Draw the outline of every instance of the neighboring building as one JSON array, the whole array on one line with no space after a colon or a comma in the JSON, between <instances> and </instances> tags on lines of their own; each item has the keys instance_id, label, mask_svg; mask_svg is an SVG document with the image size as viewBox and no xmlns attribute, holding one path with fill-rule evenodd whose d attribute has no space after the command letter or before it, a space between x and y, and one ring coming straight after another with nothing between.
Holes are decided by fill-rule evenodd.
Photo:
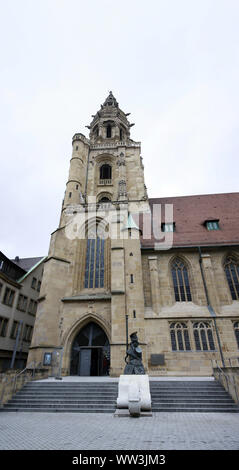
<instances>
[{"instance_id":1,"label":"neighboring building","mask_svg":"<svg viewBox=\"0 0 239 470\"><path fill-rule=\"evenodd\" d=\"M83 375L105 375L119 376L123 372L126 346L126 324L130 333L137 331L142 349L145 368L150 375L211 375L211 359L223 360L239 355L239 193L149 199L145 185L140 143L130 139L130 123L127 115L120 108L111 92L89 126L89 139L79 133L73 136L73 148L69 174L59 226L52 235L48 257L44 266L44 273L32 342L29 352L29 364L32 360L41 361L48 367L62 357L62 375L76 374Z\"/></svg>"},{"instance_id":2,"label":"neighboring building","mask_svg":"<svg viewBox=\"0 0 239 470\"><path fill-rule=\"evenodd\" d=\"M13 260L8 259L4 254L0 252L0 372L9 369L11 365L18 369L23 369L26 364L29 346L31 341L36 312L37 306L37 301L39 294L43 270L43 264L44 258L30 258L20 259L17 257ZM15 361L12 362L15 348L16 348Z\"/></svg>"}]
</instances>

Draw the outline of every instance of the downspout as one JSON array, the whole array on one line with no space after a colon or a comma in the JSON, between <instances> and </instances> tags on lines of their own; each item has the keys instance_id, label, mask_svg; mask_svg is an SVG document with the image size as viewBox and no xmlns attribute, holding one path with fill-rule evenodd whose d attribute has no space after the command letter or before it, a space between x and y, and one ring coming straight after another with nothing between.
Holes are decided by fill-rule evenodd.
<instances>
[{"instance_id":1,"label":"downspout","mask_svg":"<svg viewBox=\"0 0 239 470\"><path fill-rule=\"evenodd\" d=\"M220 338L218 329L216 321L216 314L213 308L210 303L209 294L208 296L208 291L204 274L202 264L201 246L198 247L199 255L199 261L202 278L203 281L206 298L207 303L207 307L211 316L212 316L214 323L219 349L220 354L223 366L224 368L225 366L224 357L223 355Z\"/></svg>"}]
</instances>

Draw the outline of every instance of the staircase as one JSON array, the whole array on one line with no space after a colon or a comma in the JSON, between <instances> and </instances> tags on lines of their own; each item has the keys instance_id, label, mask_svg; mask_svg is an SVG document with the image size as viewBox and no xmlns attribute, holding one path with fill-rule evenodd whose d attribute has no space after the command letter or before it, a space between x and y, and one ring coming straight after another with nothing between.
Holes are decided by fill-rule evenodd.
<instances>
[{"instance_id":1,"label":"staircase","mask_svg":"<svg viewBox=\"0 0 239 470\"><path fill-rule=\"evenodd\" d=\"M155 412L239 412L239 407L221 385L216 381L185 381L150 381L150 388L152 403L152 411Z\"/></svg>"},{"instance_id":2,"label":"staircase","mask_svg":"<svg viewBox=\"0 0 239 470\"><path fill-rule=\"evenodd\" d=\"M118 382L41 382L30 382L26 385L0 410L4 411L43 412L112 413L116 411L116 402L118 394ZM239 412L239 406L235 404L231 397L217 381L208 381L204 380L194 381L172 380L162 381L150 381L150 388L153 412Z\"/></svg>"},{"instance_id":3,"label":"staircase","mask_svg":"<svg viewBox=\"0 0 239 470\"><path fill-rule=\"evenodd\" d=\"M114 413L116 408L116 403L118 392L118 382L101 383L97 382L53 382L49 383L45 382L31 382L26 385L7 403L3 406L2 411L42 412L97 413Z\"/></svg>"}]
</instances>

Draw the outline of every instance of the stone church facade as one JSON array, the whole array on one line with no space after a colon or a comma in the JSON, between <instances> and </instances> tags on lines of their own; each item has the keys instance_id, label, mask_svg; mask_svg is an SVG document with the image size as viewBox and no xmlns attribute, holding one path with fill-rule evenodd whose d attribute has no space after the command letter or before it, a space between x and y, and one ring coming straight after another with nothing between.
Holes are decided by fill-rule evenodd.
<instances>
[{"instance_id":1,"label":"stone church facade","mask_svg":"<svg viewBox=\"0 0 239 470\"><path fill-rule=\"evenodd\" d=\"M73 136L69 175L62 207L59 227L52 233L48 256L44 264L44 271L35 324L28 362L36 361L48 369L54 364L62 368L62 375L105 375L118 376L124 372L126 347L130 334L136 331L143 351L143 362L147 373L152 376L166 375L197 376L210 375L212 370L211 360L216 359L222 363L239 355L239 193L159 198L149 199L145 185L140 143L132 140L130 134L131 124L111 92L89 125L89 139L79 132Z\"/></svg>"}]
</instances>

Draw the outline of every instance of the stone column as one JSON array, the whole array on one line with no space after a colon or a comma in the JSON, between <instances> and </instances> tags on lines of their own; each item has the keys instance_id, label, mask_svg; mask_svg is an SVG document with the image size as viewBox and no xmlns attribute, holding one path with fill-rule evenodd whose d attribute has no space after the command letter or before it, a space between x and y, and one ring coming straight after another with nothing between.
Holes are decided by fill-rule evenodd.
<instances>
[{"instance_id":1,"label":"stone column","mask_svg":"<svg viewBox=\"0 0 239 470\"><path fill-rule=\"evenodd\" d=\"M150 282L151 286L152 304L153 313L158 314L160 309L160 298L159 281L158 268L157 257L155 256L151 256L149 257L148 258L149 262Z\"/></svg>"}]
</instances>

